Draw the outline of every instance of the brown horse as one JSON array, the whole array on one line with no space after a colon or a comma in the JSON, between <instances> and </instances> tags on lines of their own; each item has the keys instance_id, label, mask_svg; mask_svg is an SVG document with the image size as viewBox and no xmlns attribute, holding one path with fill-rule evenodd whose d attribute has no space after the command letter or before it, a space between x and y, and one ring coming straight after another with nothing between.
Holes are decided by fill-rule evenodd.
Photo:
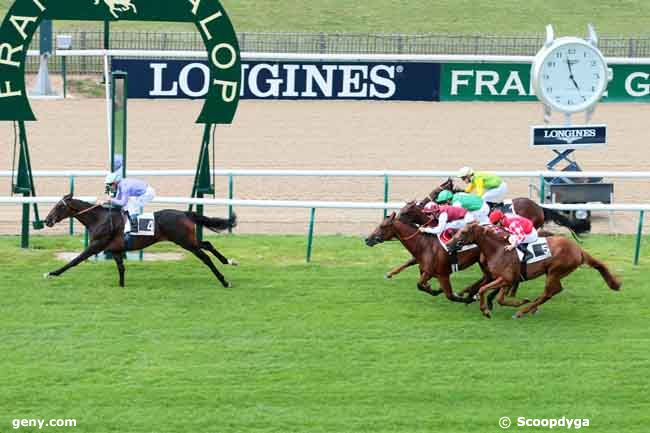
<instances>
[{"instance_id":1,"label":"brown horse","mask_svg":"<svg viewBox=\"0 0 650 433\"><path fill-rule=\"evenodd\" d=\"M431 225L436 224L436 219L424 213L420 204L413 201L406 204L400 211L400 219L408 224L427 225ZM411 258L410 260L386 273L385 278L389 279L411 266L415 265L417 262L415 258ZM552 233L540 231L541 234L547 236L552 236Z\"/></svg>"},{"instance_id":2,"label":"brown horse","mask_svg":"<svg viewBox=\"0 0 650 433\"><path fill-rule=\"evenodd\" d=\"M532 221L535 227L539 229L543 227L545 223L551 221L561 226L568 228L573 233L580 234L589 232L591 228L589 220L578 220L574 221L557 211L544 208L531 199L524 197L512 198L512 210L518 215L527 218ZM448 178L445 182L431 192L420 204L422 206L430 202L435 200L439 193L444 190L448 190L456 192L462 192L463 190L455 187L452 179Z\"/></svg>"},{"instance_id":3,"label":"brown horse","mask_svg":"<svg viewBox=\"0 0 650 433\"><path fill-rule=\"evenodd\" d=\"M448 299L454 302L469 303L473 302L472 296L462 297L453 292L450 281L451 269L448 253L440 246L439 242L435 237L423 235L418 229L398 219L394 212L385 218L366 240L366 244L371 247L392 239L397 238L412 255L420 266L420 278L417 284L418 289L436 297L443 291ZM478 262L480 253L477 248L458 253L458 261L459 269L464 269ZM429 284L429 280L435 277L438 281L442 290L433 291ZM475 286L480 287L480 282Z\"/></svg>"},{"instance_id":4,"label":"brown horse","mask_svg":"<svg viewBox=\"0 0 650 433\"><path fill-rule=\"evenodd\" d=\"M48 228L67 218L75 218L87 228L91 239L88 248L77 257L58 270L45 274L46 278L57 277L67 270L104 251L110 252L116 262L119 274L119 285L124 288L124 272L123 255L126 251L141 250L161 241L170 241L191 252L208 266L224 287L231 287L231 285L218 270L204 250L208 251L215 255L222 264L238 265L236 261L227 259L209 242L197 240L196 229L199 225L215 232L223 231L236 225L236 216L231 219L210 218L191 212L185 212L174 210L164 210L155 212L155 236L134 236L127 248L123 237L124 220L120 210L106 208L79 200L73 199L72 194L67 194L52 208L45 221Z\"/></svg>"},{"instance_id":5,"label":"brown horse","mask_svg":"<svg viewBox=\"0 0 650 433\"><path fill-rule=\"evenodd\" d=\"M499 290L498 299L503 302L507 288L513 287L520 277L520 267L519 260L515 251L509 251L504 248L508 245L504 232L471 223L458 232L448 244L450 249L457 248L462 244L473 243L478 244L482 254L481 260L492 276L494 280L479 289L480 305L481 310L486 317L491 317L491 312L485 301L485 292ZM612 290L618 291L622 284L612 275L605 264L592 257L572 240L561 237L546 238L553 257L528 265L527 270L527 279L534 279L546 273L546 285L543 293L531 303L518 311L512 318L519 318L528 313L535 313L540 306L562 290L561 279L572 273L580 266L585 264L597 270Z\"/></svg>"}]
</instances>

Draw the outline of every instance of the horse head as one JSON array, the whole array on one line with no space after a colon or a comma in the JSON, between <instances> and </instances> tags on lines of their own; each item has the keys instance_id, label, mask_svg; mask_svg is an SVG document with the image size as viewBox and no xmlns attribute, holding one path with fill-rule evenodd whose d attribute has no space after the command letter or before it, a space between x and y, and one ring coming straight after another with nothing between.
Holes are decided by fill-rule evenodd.
<instances>
[{"instance_id":1,"label":"horse head","mask_svg":"<svg viewBox=\"0 0 650 433\"><path fill-rule=\"evenodd\" d=\"M400 221L406 224L415 225L413 224L421 225L428 224L431 220L422 210L419 203L415 201L411 201L406 204L400 211L399 216Z\"/></svg>"},{"instance_id":2,"label":"horse head","mask_svg":"<svg viewBox=\"0 0 650 433\"><path fill-rule=\"evenodd\" d=\"M457 231L450 241L447 244L447 248L452 252L457 252L462 246L470 244L476 243L481 236L484 230L477 222L472 222L465 225L462 229Z\"/></svg>"},{"instance_id":3,"label":"horse head","mask_svg":"<svg viewBox=\"0 0 650 433\"><path fill-rule=\"evenodd\" d=\"M367 246L371 247L378 244L392 239L397 236L393 226L396 219L396 213L394 212L386 217L374 231L366 238L365 242Z\"/></svg>"},{"instance_id":4,"label":"horse head","mask_svg":"<svg viewBox=\"0 0 650 433\"><path fill-rule=\"evenodd\" d=\"M45 220L46 226L51 228L56 224L61 221L72 216L76 211L70 208L69 205L73 199L72 192L62 197L62 198L52 209L47 216Z\"/></svg>"},{"instance_id":5,"label":"horse head","mask_svg":"<svg viewBox=\"0 0 650 433\"><path fill-rule=\"evenodd\" d=\"M431 201L435 201L440 192L444 190L454 191L454 184L452 178L450 177L444 182L439 186L433 190L431 192L427 198Z\"/></svg>"}]
</instances>

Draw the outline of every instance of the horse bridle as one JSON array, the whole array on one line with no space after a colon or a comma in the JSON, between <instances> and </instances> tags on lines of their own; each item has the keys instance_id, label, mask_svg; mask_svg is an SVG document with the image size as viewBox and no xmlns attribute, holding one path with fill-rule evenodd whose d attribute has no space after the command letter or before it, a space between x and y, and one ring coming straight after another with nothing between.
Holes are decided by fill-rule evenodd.
<instances>
[{"instance_id":1,"label":"horse bridle","mask_svg":"<svg viewBox=\"0 0 650 433\"><path fill-rule=\"evenodd\" d=\"M399 239L402 241L406 241L410 240L420 233L419 228L412 234L407 237L402 239L397 234L398 239ZM430 217L428 221L424 224L419 227L426 227L430 225L435 219L432 217Z\"/></svg>"},{"instance_id":2,"label":"horse bridle","mask_svg":"<svg viewBox=\"0 0 650 433\"><path fill-rule=\"evenodd\" d=\"M78 212L75 214L70 216L70 218L73 218L79 216L88 212L101 206L101 204L95 204L95 205L83 210ZM70 204L66 202L65 198L62 198L61 201L64 205L65 207L70 209L74 211L76 211L76 209L72 208Z\"/></svg>"}]
</instances>

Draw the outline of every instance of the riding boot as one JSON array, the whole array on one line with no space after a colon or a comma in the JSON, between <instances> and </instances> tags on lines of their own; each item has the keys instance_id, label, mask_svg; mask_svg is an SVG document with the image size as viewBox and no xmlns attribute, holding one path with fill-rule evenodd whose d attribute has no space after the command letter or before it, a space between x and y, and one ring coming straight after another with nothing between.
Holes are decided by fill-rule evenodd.
<instances>
[{"instance_id":1,"label":"riding boot","mask_svg":"<svg viewBox=\"0 0 650 433\"><path fill-rule=\"evenodd\" d=\"M131 231L129 231L133 234L138 232L138 215L130 215L129 213L129 219L131 227Z\"/></svg>"},{"instance_id":2,"label":"riding boot","mask_svg":"<svg viewBox=\"0 0 650 433\"><path fill-rule=\"evenodd\" d=\"M528 244L520 244L516 247L523 253L523 258L521 262L521 280L523 281L527 280L527 262L530 258L530 254L528 250Z\"/></svg>"},{"instance_id":3,"label":"riding boot","mask_svg":"<svg viewBox=\"0 0 650 433\"><path fill-rule=\"evenodd\" d=\"M457 272L459 271L458 254L458 250L456 249L452 251L449 251L449 262L451 267L451 271L452 273Z\"/></svg>"}]
</instances>

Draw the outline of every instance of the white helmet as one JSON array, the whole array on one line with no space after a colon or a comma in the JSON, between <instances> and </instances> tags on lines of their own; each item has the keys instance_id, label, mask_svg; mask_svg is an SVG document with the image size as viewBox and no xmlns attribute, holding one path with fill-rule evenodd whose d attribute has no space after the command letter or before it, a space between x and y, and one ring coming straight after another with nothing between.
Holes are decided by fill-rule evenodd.
<instances>
[{"instance_id":1,"label":"white helmet","mask_svg":"<svg viewBox=\"0 0 650 433\"><path fill-rule=\"evenodd\" d=\"M113 182L118 182L121 180L121 176L119 172L115 172L109 173L105 178L105 184L109 185L115 183Z\"/></svg>"},{"instance_id":2,"label":"white helmet","mask_svg":"<svg viewBox=\"0 0 650 433\"><path fill-rule=\"evenodd\" d=\"M474 173L473 169L469 167L464 167L459 170L458 177L461 178L472 176Z\"/></svg>"}]
</instances>

